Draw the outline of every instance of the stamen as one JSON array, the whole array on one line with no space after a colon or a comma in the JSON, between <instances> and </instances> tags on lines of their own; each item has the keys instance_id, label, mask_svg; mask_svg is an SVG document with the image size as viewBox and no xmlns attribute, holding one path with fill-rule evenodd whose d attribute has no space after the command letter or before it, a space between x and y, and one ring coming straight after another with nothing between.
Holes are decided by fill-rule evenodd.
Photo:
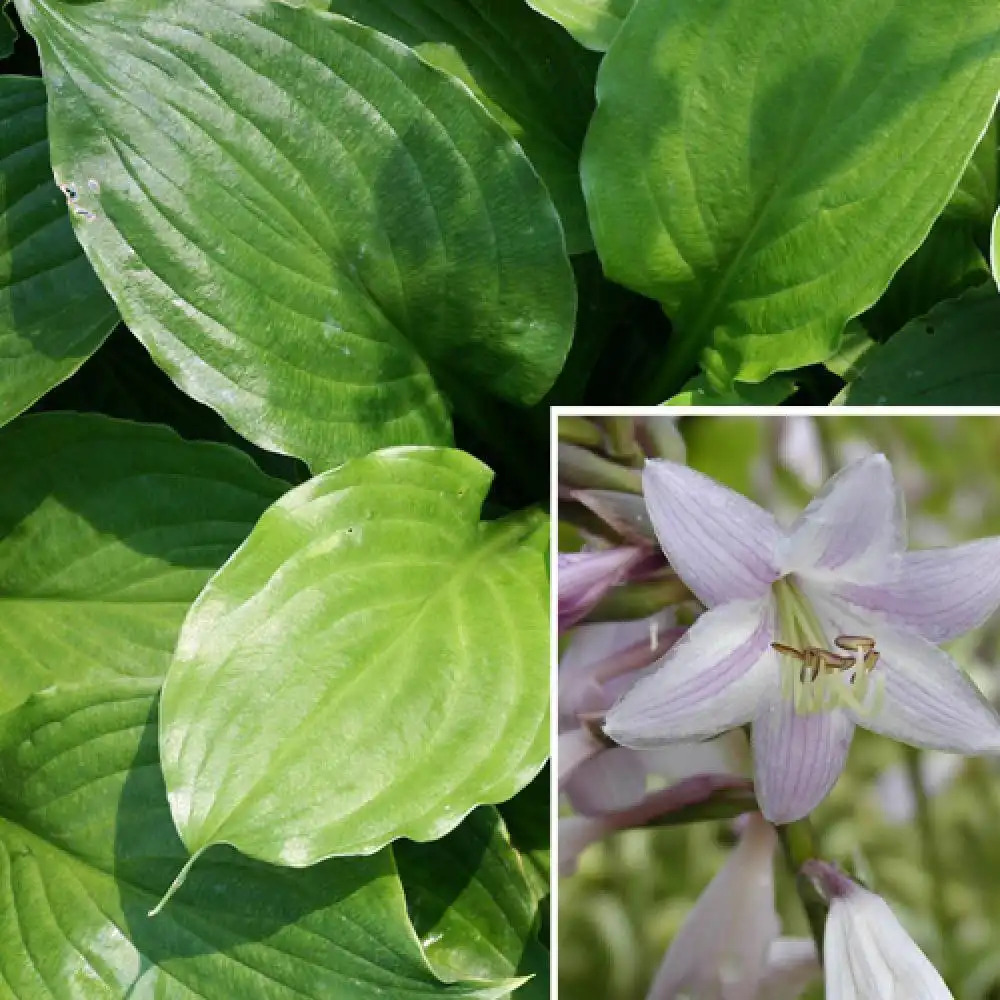
<instances>
[{"instance_id":1,"label":"stamen","mask_svg":"<svg viewBox=\"0 0 1000 1000\"><path fill-rule=\"evenodd\" d=\"M770 644L775 651L802 664L798 671L784 674L782 680L782 692L792 699L797 711L804 714L826 711L841 705L860 713L865 712L870 686L869 679L878 661L879 655L872 637L843 635L835 638L834 643L839 649L854 652L853 656L836 653L818 646L806 646L803 650L777 641ZM848 686L838 683L837 677L849 671ZM875 694L876 707L880 699L882 685L877 683Z\"/></svg>"}]
</instances>

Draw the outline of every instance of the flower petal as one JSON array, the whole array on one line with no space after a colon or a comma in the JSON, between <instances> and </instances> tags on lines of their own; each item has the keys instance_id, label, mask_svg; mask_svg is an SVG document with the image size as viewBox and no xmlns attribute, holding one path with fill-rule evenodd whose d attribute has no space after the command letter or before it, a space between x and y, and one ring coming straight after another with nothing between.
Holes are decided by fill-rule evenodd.
<instances>
[{"instance_id":1,"label":"flower petal","mask_svg":"<svg viewBox=\"0 0 1000 1000\"><path fill-rule=\"evenodd\" d=\"M853 463L831 477L792 526L779 554L782 572L861 583L875 583L897 576L900 556L905 547L903 501L893 476L891 467L884 455L874 454Z\"/></svg>"},{"instance_id":2,"label":"flower petal","mask_svg":"<svg viewBox=\"0 0 1000 1000\"><path fill-rule=\"evenodd\" d=\"M1000 604L1000 537L980 539L960 546L905 553L898 579L880 586L845 585L836 590L840 595L854 604L884 613L896 623L903 624L933 642L940 643L959 636L981 624Z\"/></svg>"},{"instance_id":3,"label":"flower petal","mask_svg":"<svg viewBox=\"0 0 1000 1000\"><path fill-rule=\"evenodd\" d=\"M797 712L792 700L778 695L754 719L752 733L755 773L755 789L762 813L773 823L790 823L810 813L829 793L844 768L854 729L852 720L841 710L803 714Z\"/></svg>"},{"instance_id":4,"label":"flower petal","mask_svg":"<svg viewBox=\"0 0 1000 1000\"><path fill-rule=\"evenodd\" d=\"M617 491L605 490L573 490L569 495L606 523L628 543L642 545L654 542L655 536L645 501L641 496Z\"/></svg>"},{"instance_id":5,"label":"flower petal","mask_svg":"<svg viewBox=\"0 0 1000 1000\"><path fill-rule=\"evenodd\" d=\"M773 941L768 951L766 969L760 985L758 996L763 1000L796 1000L801 994L822 971L818 958L815 944L811 938L782 937Z\"/></svg>"},{"instance_id":6,"label":"flower petal","mask_svg":"<svg viewBox=\"0 0 1000 1000\"><path fill-rule=\"evenodd\" d=\"M595 816L605 815L629 808L642 800L646 791L646 769L637 751L624 747L606 748L577 767L563 787L573 808L582 815Z\"/></svg>"},{"instance_id":7,"label":"flower petal","mask_svg":"<svg viewBox=\"0 0 1000 1000\"><path fill-rule=\"evenodd\" d=\"M558 617L559 631L564 631L580 620L615 586L626 578L630 569L644 557L643 549L635 547L616 547L602 550L560 553L557 562Z\"/></svg>"},{"instance_id":8,"label":"flower petal","mask_svg":"<svg viewBox=\"0 0 1000 1000\"><path fill-rule=\"evenodd\" d=\"M609 712L604 727L610 737L623 745L638 747L711 737L751 720L767 687L777 676L777 655L770 647L773 630L773 610L770 600L733 602L703 614L652 673L639 680Z\"/></svg>"},{"instance_id":9,"label":"flower petal","mask_svg":"<svg viewBox=\"0 0 1000 1000\"><path fill-rule=\"evenodd\" d=\"M581 854L592 844L605 837L615 829L609 820L578 816L570 816L558 819L558 864L560 877L568 877L576 872Z\"/></svg>"},{"instance_id":10,"label":"flower petal","mask_svg":"<svg viewBox=\"0 0 1000 1000\"><path fill-rule=\"evenodd\" d=\"M773 854L777 842L774 829L754 813L750 819L739 844L702 894L674 939L653 981L647 1000L675 1000L679 996L724 996L728 1000L752 1000L756 997L769 946L780 930L774 903Z\"/></svg>"},{"instance_id":11,"label":"flower petal","mask_svg":"<svg viewBox=\"0 0 1000 1000\"><path fill-rule=\"evenodd\" d=\"M876 689L868 711L851 713L857 725L916 747L969 754L1000 753L1000 716L949 656L918 634L871 619L871 615L842 601L813 595L813 607L831 634L859 634L874 637L880 657L873 676Z\"/></svg>"},{"instance_id":12,"label":"flower petal","mask_svg":"<svg viewBox=\"0 0 1000 1000\"><path fill-rule=\"evenodd\" d=\"M934 967L909 936L882 898L855 885L850 892L831 901L824 937L824 960L827 1000L869 1000L874 997L904 997L908 1000L953 1000L951 993Z\"/></svg>"},{"instance_id":13,"label":"flower petal","mask_svg":"<svg viewBox=\"0 0 1000 1000\"><path fill-rule=\"evenodd\" d=\"M576 769L606 748L585 728L579 727L560 734L558 738L558 785L560 790Z\"/></svg>"},{"instance_id":14,"label":"flower petal","mask_svg":"<svg viewBox=\"0 0 1000 1000\"><path fill-rule=\"evenodd\" d=\"M660 460L649 460L643 473L643 491L656 535L671 565L683 581L705 606L710 608L725 602L761 598L779 575L774 553L783 535L772 515L745 497L687 466Z\"/></svg>"}]
</instances>

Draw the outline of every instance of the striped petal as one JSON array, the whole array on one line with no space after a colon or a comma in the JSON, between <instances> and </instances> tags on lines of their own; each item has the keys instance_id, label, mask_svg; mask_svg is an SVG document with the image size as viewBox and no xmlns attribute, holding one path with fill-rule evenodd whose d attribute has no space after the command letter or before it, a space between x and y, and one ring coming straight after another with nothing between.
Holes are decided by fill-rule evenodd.
<instances>
[{"instance_id":1,"label":"striped petal","mask_svg":"<svg viewBox=\"0 0 1000 1000\"><path fill-rule=\"evenodd\" d=\"M896 624L904 625L936 644L957 637L978 626L1000 605L1000 538L992 537L953 547L905 553L898 579L877 586L845 585L837 588L837 594L856 605L883 613Z\"/></svg>"},{"instance_id":2,"label":"striped petal","mask_svg":"<svg viewBox=\"0 0 1000 1000\"><path fill-rule=\"evenodd\" d=\"M663 460L648 461L643 476L643 491L656 535L671 565L695 596L708 608L736 600L762 598L779 574L774 554L783 535L773 516L745 497L686 466Z\"/></svg>"},{"instance_id":3,"label":"striped petal","mask_svg":"<svg viewBox=\"0 0 1000 1000\"><path fill-rule=\"evenodd\" d=\"M748 722L755 715L767 688L777 677L777 655L770 647L773 630L773 610L770 600L733 602L703 614L652 673L640 679L608 713L604 728L610 737L623 745L639 747L710 737Z\"/></svg>"},{"instance_id":4,"label":"striped petal","mask_svg":"<svg viewBox=\"0 0 1000 1000\"><path fill-rule=\"evenodd\" d=\"M808 814L825 798L843 771L854 730L854 722L841 710L803 714L798 713L791 699L777 696L754 719L752 733L755 774L755 789L762 813L770 821L777 824L790 823Z\"/></svg>"},{"instance_id":5,"label":"striped petal","mask_svg":"<svg viewBox=\"0 0 1000 1000\"><path fill-rule=\"evenodd\" d=\"M885 455L875 454L849 465L830 478L792 526L781 547L780 562L783 573L797 573L807 577L861 583L876 583L897 577L901 554L905 548L903 500Z\"/></svg>"}]
</instances>

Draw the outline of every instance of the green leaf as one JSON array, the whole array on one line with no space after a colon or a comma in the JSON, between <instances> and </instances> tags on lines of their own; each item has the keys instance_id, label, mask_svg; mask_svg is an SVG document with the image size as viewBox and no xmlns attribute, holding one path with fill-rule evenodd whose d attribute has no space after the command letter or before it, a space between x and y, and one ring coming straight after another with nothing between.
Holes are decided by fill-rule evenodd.
<instances>
[{"instance_id":1,"label":"green leaf","mask_svg":"<svg viewBox=\"0 0 1000 1000\"><path fill-rule=\"evenodd\" d=\"M944 218L973 222L977 227L989 225L997 204L998 194L998 174L1000 167L998 156L998 129L996 117L992 118L943 214Z\"/></svg>"},{"instance_id":2,"label":"green leaf","mask_svg":"<svg viewBox=\"0 0 1000 1000\"><path fill-rule=\"evenodd\" d=\"M664 369L654 374L659 399L677 391L699 360L718 389L824 360L834 351L847 321L877 300L895 271L922 241L951 195L991 115L1000 85L1000 7L992 0L843 0L792 0L776 19L774 6L754 0L639 0L605 57L598 78L598 106L583 153L583 179L596 245L610 277L662 302L676 329L678 344Z\"/></svg>"},{"instance_id":3,"label":"green leaf","mask_svg":"<svg viewBox=\"0 0 1000 1000\"><path fill-rule=\"evenodd\" d=\"M445 835L476 805L507 799L532 779L548 755L547 519L536 511L480 524L479 512L492 475L486 467L461 451L424 448L386 450L348 463L289 492L265 514L243 547L205 588L185 622L164 688L161 745L173 815L183 840L193 853L222 840L261 860L300 867L332 855L370 853L399 836L424 841ZM267 711L255 709L264 691Z\"/></svg>"},{"instance_id":4,"label":"green leaf","mask_svg":"<svg viewBox=\"0 0 1000 1000\"><path fill-rule=\"evenodd\" d=\"M993 274L999 289L1000 287L1000 209L998 209L993 221L991 240L991 265Z\"/></svg>"},{"instance_id":5,"label":"green leaf","mask_svg":"<svg viewBox=\"0 0 1000 1000\"><path fill-rule=\"evenodd\" d=\"M607 50L634 5L635 0L526 0L529 6L563 26L580 44L597 51Z\"/></svg>"},{"instance_id":6,"label":"green leaf","mask_svg":"<svg viewBox=\"0 0 1000 1000\"><path fill-rule=\"evenodd\" d=\"M782 376L774 376L759 384L736 383L728 389L722 390L714 388L704 374L700 374L689 381L679 393L667 400L665 405L673 406L708 405L729 405L736 406L759 405L776 405L781 403L796 391L796 384L792 379Z\"/></svg>"},{"instance_id":7,"label":"green leaf","mask_svg":"<svg viewBox=\"0 0 1000 1000\"><path fill-rule=\"evenodd\" d=\"M83 414L37 414L20 419L0 432L0 663L0 710L10 709L34 691L55 683L78 683L123 676L160 677L165 673L185 612L209 578L241 542L269 503L279 496L284 485L263 475L244 455L224 446L186 442L169 429Z\"/></svg>"},{"instance_id":8,"label":"green leaf","mask_svg":"<svg viewBox=\"0 0 1000 1000\"><path fill-rule=\"evenodd\" d=\"M116 311L78 245L66 212L65 201L52 178L46 134L46 97L41 79L5 76L0 77L0 324L0 425L8 422L76 370L100 345L117 321ZM7 17L0 11L0 35L13 30ZM0 49L8 43L4 36Z\"/></svg>"},{"instance_id":9,"label":"green leaf","mask_svg":"<svg viewBox=\"0 0 1000 1000\"><path fill-rule=\"evenodd\" d=\"M551 785L550 768L548 764L531 782L515 796L499 805L499 811L507 827L512 844L521 856L525 867L525 872L533 887L536 901L541 902L550 892L550 813Z\"/></svg>"},{"instance_id":10,"label":"green leaf","mask_svg":"<svg viewBox=\"0 0 1000 1000\"><path fill-rule=\"evenodd\" d=\"M5 997L27 1000L86 1000L151 997L175 1000L222 1000L257 997L273 1000L382 1000L387 997L492 997L507 994L510 985L457 984L445 987L434 977L410 925L401 888L389 855L332 861L298 873L243 859L231 848L217 848L206 856L166 912L152 920L146 915L186 853L171 822L156 750L156 681L124 680L93 687L49 691L37 696L0 723L0 848L5 862L0 891L0 965Z\"/></svg>"},{"instance_id":11,"label":"green leaf","mask_svg":"<svg viewBox=\"0 0 1000 1000\"><path fill-rule=\"evenodd\" d=\"M880 299L861 319L876 338L883 339L899 330L912 319L923 315L940 301L958 296L989 278L989 269L977 244L969 221L957 222L947 217L936 222L919 248L901 267Z\"/></svg>"},{"instance_id":12,"label":"green leaf","mask_svg":"<svg viewBox=\"0 0 1000 1000\"><path fill-rule=\"evenodd\" d=\"M265 0L17 0L24 23L38 41L50 98L52 157L56 176L70 193L77 235L133 331L183 390L218 410L235 429L259 445L295 455L320 470L384 444L450 442L448 405L437 380L452 378L522 404L540 399L561 368L572 335L576 294L558 215L540 179L516 144L459 81L425 64L415 53L381 34L336 15Z\"/></svg>"},{"instance_id":13,"label":"green leaf","mask_svg":"<svg viewBox=\"0 0 1000 1000\"><path fill-rule=\"evenodd\" d=\"M411 920L438 975L444 979L508 979L519 973L526 952L536 945L536 914L533 892L498 811L484 806L471 813L458 828L434 843L422 844L400 841L393 848Z\"/></svg>"},{"instance_id":14,"label":"green leaf","mask_svg":"<svg viewBox=\"0 0 1000 1000\"><path fill-rule=\"evenodd\" d=\"M489 0L330 0L328 9L395 37L416 51L425 61L461 79L521 146L544 181L558 208L571 254L594 248L581 189L578 165L585 132L594 108L594 84L597 62L554 25L540 17L522 2L499 4Z\"/></svg>"},{"instance_id":15,"label":"green leaf","mask_svg":"<svg viewBox=\"0 0 1000 1000\"><path fill-rule=\"evenodd\" d=\"M875 352L858 379L849 386L844 400L850 405L966 405L993 404L1000 396L1000 297L991 284L965 293L961 298L941 303L926 315L908 324Z\"/></svg>"}]
</instances>

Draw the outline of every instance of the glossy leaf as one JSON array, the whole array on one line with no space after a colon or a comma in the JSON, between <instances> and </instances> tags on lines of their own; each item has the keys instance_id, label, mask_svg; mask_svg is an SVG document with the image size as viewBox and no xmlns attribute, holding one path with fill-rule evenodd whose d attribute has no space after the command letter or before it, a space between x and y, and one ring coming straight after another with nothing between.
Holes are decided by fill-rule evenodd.
<instances>
[{"instance_id":1,"label":"glossy leaf","mask_svg":"<svg viewBox=\"0 0 1000 1000\"><path fill-rule=\"evenodd\" d=\"M0 7L0 59L4 59L8 57L13 53L16 40L18 36L17 32L9 17L4 10Z\"/></svg>"},{"instance_id":2,"label":"glossy leaf","mask_svg":"<svg viewBox=\"0 0 1000 1000\"><path fill-rule=\"evenodd\" d=\"M12 708L33 692L55 683L79 683L124 676L159 678L165 673L184 615L204 584L247 535L264 508L281 494L284 484L263 475L244 455L224 446L187 442L167 428L81 414L40 414L22 418L0 432L0 668L0 711Z\"/></svg>"},{"instance_id":3,"label":"glossy leaf","mask_svg":"<svg viewBox=\"0 0 1000 1000\"><path fill-rule=\"evenodd\" d=\"M518 974L526 955L536 946L536 916L532 890L498 811L486 805L472 812L456 830L435 842L423 844L401 841L392 848L406 895L408 911L433 965L443 979L508 979Z\"/></svg>"},{"instance_id":4,"label":"glossy leaf","mask_svg":"<svg viewBox=\"0 0 1000 1000\"><path fill-rule=\"evenodd\" d=\"M458 380L515 402L535 402L557 376L571 339L576 297L559 219L544 186L518 146L459 82L424 63L410 50L370 29L330 13L263 0L16 0L24 23L38 41L49 94L53 168L71 200L77 235L132 330L182 389L218 410L235 429L261 446L296 455L318 470L382 445L450 441L448 403L438 383Z\"/></svg>"},{"instance_id":5,"label":"glossy leaf","mask_svg":"<svg viewBox=\"0 0 1000 1000\"><path fill-rule=\"evenodd\" d=\"M460 451L425 449L386 449L320 476L286 495L266 513L244 546L206 587L185 622L164 688L161 745L173 816L183 839L193 854L222 840L259 859L300 867L332 855L369 853L400 836L423 841L445 835L476 805L508 799L530 780L548 755L547 523L542 512L528 512L481 524L478 514L492 475L484 465Z\"/></svg>"},{"instance_id":6,"label":"glossy leaf","mask_svg":"<svg viewBox=\"0 0 1000 1000\"><path fill-rule=\"evenodd\" d=\"M531 782L514 797L499 805L499 810L509 833L511 842L521 856L526 875L533 888L537 903L541 901L550 894L551 856L550 831L551 776L548 764Z\"/></svg>"},{"instance_id":7,"label":"glossy leaf","mask_svg":"<svg viewBox=\"0 0 1000 1000\"><path fill-rule=\"evenodd\" d=\"M636 0L526 0L529 6L560 24L582 45L598 51L605 51L610 45Z\"/></svg>"},{"instance_id":8,"label":"glossy leaf","mask_svg":"<svg viewBox=\"0 0 1000 1000\"><path fill-rule=\"evenodd\" d=\"M1000 7L991 0L918 0L901 6L890 0L793 0L776 19L773 6L754 0L639 0L603 61L598 82L598 106L584 150L583 177L597 247L609 276L664 303L679 340L659 378L660 398L677 391L699 360L719 388L824 360L834 351L848 320L872 304L945 206L993 111L1000 83Z\"/></svg>"},{"instance_id":9,"label":"glossy leaf","mask_svg":"<svg viewBox=\"0 0 1000 1000\"><path fill-rule=\"evenodd\" d=\"M925 316L911 322L875 351L859 377L849 388L844 401L858 405L992 405L1000 396L1000 297L990 284L940 304Z\"/></svg>"},{"instance_id":10,"label":"glossy leaf","mask_svg":"<svg viewBox=\"0 0 1000 1000\"><path fill-rule=\"evenodd\" d=\"M487 0L330 0L328 9L391 35L415 50L426 61L461 79L521 146L544 181L558 208L571 254L593 249L580 183L578 165L583 139L594 105L594 84L597 62L561 31L522 3L498 3Z\"/></svg>"},{"instance_id":11,"label":"glossy leaf","mask_svg":"<svg viewBox=\"0 0 1000 1000\"><path fill-rule=\"evenodd\" d=\"M74 372L101 343L117 322L117 312L76 242L66 211L65 200L52 178L46 134L46 96L41 79L5 75L0 78L0 426L10 420ZM13 47L13 28L0 10L0 32L10 29L9 49Z\"/></svg>"},{"instance_id":12,"label":"glossy leaf","mask_svg":"<svg viewBox=\"0 0 1000 1000\"><path fill-rule=\"evenodd\" d=\"M185 856L171 821L156 750L156 681L125 680L38 695L0 723L0 966L4 996L24 1000L88 1000L130 997L199 1000L265 996L271 1000L379 1000L386 997L492 997L508 993L508 985L442 984L433 976L408 920L400 884L388 855L328 862L306 872L287 871L245 859L229 848L219 848L207 855L165 912L153 920L146 913Z\"/></svg>"}]
</instances>

